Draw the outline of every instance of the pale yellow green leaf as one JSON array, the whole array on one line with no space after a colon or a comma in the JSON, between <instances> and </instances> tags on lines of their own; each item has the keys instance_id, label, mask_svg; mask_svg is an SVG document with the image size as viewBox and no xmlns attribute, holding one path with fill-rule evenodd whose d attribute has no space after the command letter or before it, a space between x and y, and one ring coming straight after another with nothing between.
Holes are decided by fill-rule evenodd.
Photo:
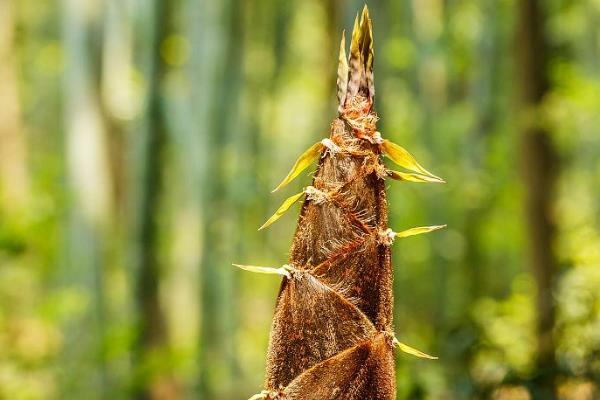
<instances>
[{"instance_id":1,"label":"pale yellow green leaf","mask_svg":"<svg viewBox=\"0 0 600 400\"><path fill-rule=\"evenodd\" d=\"M414 157L405 149L403 147L388 140L384 139L380 146L384 154L397 164L407 169L436 179L439 181L443 182L443 179L436 176L428 171L418 163Z\"/></svg>"},{"instance_id":2,"label":"pale yellow green leaf","mask_svg":"<svg viewBox=\"0 0 600 400\"><path fill-rule=\"evenodd\" d=\"M373 40L372 23L367 5L365 3L362 13L360 22L361 34L361 49L360 49L366 69L366 73L372 72L373 52Z\"/></svg>"},{"instance_id":3,"label":"pale yellow green leaf","mask_svg":"<svg viewBox=\"0 0 600 400\"><path fill-rule=\"evenodd\" d=\"M417 227L395 233L394 236L397 238L402 238L430 232L444 228L447 225L438 225L434 226Z\"/></svg>"},{"instance_id":4,"label":"pale yellow green leaf","mask_svg":"<svg viewBox=\"0 0 600 400\"><path fill-rule=\"evenodd\" d=\"M344 105L346 96L348 80L348 73L349 69L347 59L345 48L345 31L343 31L340 45L339 54L339 61L337 75L337 95L339 106L339 110L341 111Z\"/></svg>"},{"instance_id":5,"label":"pale yellow green leaf","mask_svg":"<svg viewBox=\"0 0 600 400\"><path fill-rule=\"evenodd\" d=\"M272 192L275 192L289 183L311 164L313 161L317 159L321 152L323 148L323 144L320 142L318 142L313 145L298 158L292 168L288 174L283 180Z\"/></svg>"},{"instance_id":6,"label":"pale yellow green leaf","mask_svg":"<svg viewBox=\"0 0 600 400\"><path fill-rule=\"evenodd\" d=\"M356 60L360 59L360 46L359 44L360 36L359 17L357 12L355 19L353 27L351 42L350 49L351 57L355 58Z\"/></svg>"},{"instance_id":7,"label":"pale yellow green leaf","mask_svg":"<svg viewBox=\"0 0 600 400\"><path fill-rule=\"evenodd\" d=\"M280 275L285 276L289 278L290 274L287 265L278 268L270 267L258 266L244 265L236 264L232 264L232 265L244 270L251 272L257 273L268 274Z\"/></svg>"},{"instance_id":8,"label":"pale yellow green leaf","mask_svg":"<svg viewBox=\"0 0 600 400\"><path fill-rule=\"evenodd\" d=\"M414 356L422 358L431 359L438 359L438 357L432 356L416 349L399 341L395 338L394 338L393 342L400 350L408 354L414 355Z\"/></svg>"},{"instance_id":9,"label":"pale yellow green leaf","mask_svg":"<svg viewBox=\"0 0 600 400\"><path fill-rule=\"evenodd\" d=\"M254 395L247 400L263 400L267 398L268 394L269 393L265 391L261 391L263 392Z\"/></svg>"},{"instance_id":10,"label":"pale yellow green leaf","mask_svg":"<svg viewBox=\"0 0 600 400\"><path fill-rule=\"evenodd\" d=\"M406 181L422 183L445 183L444 181L438 178L424 175L416 173L406 173L398 171L392 170L387 170L389 176L393 179L401 181Z\"/></svg>"},{"instance_id":11,"label":"pale yellow green leaf","mask_svg":"<svg viewBox=\"0 0 600 400\"><path fill-rule=\"evenodd\" d=\"M278 219L298 200L304 195L304 191L290 197L286 199L283 203L277 210L258 230L262 230L270 225Z\"/></svg>"}]
</instances>

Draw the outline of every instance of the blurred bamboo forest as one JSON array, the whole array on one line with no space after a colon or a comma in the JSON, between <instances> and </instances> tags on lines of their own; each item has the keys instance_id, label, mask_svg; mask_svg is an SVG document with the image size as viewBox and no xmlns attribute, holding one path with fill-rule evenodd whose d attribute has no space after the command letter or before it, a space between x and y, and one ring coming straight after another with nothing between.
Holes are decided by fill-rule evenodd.
<instances>
[{"instance_id":1,"label":"blurred bamboo forest","mask_svg":"<svg viewBox=\"0 0 600 400\"><path fill-rule=\"evenodd\" d=\"M279 283L277 279L233 270L231 262L277 266L285 263L296 220L288 214L265 232L255 231L287 195L269 193L304 149L327 134L336 109L334 88L341 29L348 28L364 3L350 0L0 0L0 399L244 399L261 390L270 322ZM382 135L407 147L423 164L447 180L447 185L389 184L390 226L399 229L447 222L449 228L434 234L400 240L394 245L396 330L401 340L440 357L439 361L424 361L399 354L397 358L398 399L599 399L600 391L600 0L372 0L369 5L374 20L376 101ZM292 185L297 189L310 182L306 173Z\"/></svg>"}]
</instances>

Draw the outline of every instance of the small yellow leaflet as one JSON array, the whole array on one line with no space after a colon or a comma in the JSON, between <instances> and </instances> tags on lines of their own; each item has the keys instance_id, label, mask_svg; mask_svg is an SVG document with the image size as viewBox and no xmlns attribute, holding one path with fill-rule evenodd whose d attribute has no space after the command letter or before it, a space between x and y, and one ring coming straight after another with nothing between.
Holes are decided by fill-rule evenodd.
<instances>
[{"instance_id":1,"label":"small yellow leaflet","mask_svg":"<svg viewBox=\"0 0 600 400\"><path fill-rule=\"evenodd\" d=\"M417 173L406 173L398 171L392 170L387 170L389 176L393 179L401 181L406 181L422 183L445 183L445 181L438 178L419 174Z\"/></svg>"},{"instance_id":2,"label":"small yellow leaflet","mask_svg":"<svg viewBox=\"0 0 600 400\"><path fill-rule=\"evenodd\" d=\"M291 276L287 265L277 268L272 267L254 266L248 265L232 264L232 265L244 270L251 272L257 273L268 274L272 274L285 276L289 278Z\"/></svg>"},{"instance_id":3,"label":"small yellow leaflet","mask_svg":"<svg viewBox=\"0 0 600 400\"><path fill-rule=\"evenodd\" d=\"M340 46L339 57L339 61L337 75L337 95L339 106L339 110L341 111L344 105L346 96L348 79L348 73L349 69L345 49L345 31L343 31Z\"/></svg>"},{"instance_id":4,"label":"small yellow leaflet","mask_svg":"<svg viewBox=\"0 0 600 400\"><path fill-rule=\"evenodd\" d=\"M262 392L254 395L247 400L263 400L267 398L268 394L268 392L263 390Z\"/></svg>"},{"instance_id":5,"label":"small yellow leaflet","mask_svg":"<svg viewBox=\"0 0 600 400\"><path fill-rule=\"evenodd\" d=\"M430 232L441 229L447 226L447 225L443 224L445 225L428 226L422 227L417 227L406 230L400 232L394 233L394 237L398 238L402 238Z\"/></svg>"},{"instance_id":6,"label":"small yellow leaflet","mask_svg":"<svg viewBox=\"0 0 600 400\"><path fill-rule=\"evenodd\" d=\"M417 357L429 359L438 359L438 357L432 356L416 349L399 341L395 338L394 337L393 343L402 351L409 354L413 355Z\"/></svg>"},{"instance_id":7,"label":"small yellow leaflet","mask_svg":"<svg viewBox=\"0 0 600 400\"><path fill-rule=\"evenodd\" d=\"M283 203L277 210L258 230L262 230L270 225L278 219L298 200L304 195L304 191L290 197L286 199Z\"/></svg>"},{"instance_id":8,"label":"small yellow leaflet","mask_svg":"<svg viewBox=\"0 0 600 400\"><path fill-rule=\"evenodd\" d=\"M443 179L436 176L428 171L418 163L414 157L405 149L403 147L388 140L384 139L380 146L384 154L397 164L407 169L427 176L438 180L439 181L443 182Z\"/></svg>"},{"instance_id":9,"label":"small yellow leaflet","mask_svg":"<svg viewBox=\"0 0 600 400\"><path fill-rule=\"evenodd\" d=\"M318 142L313 145L298 158L292 168L288 174L283 180L272 192L274 192L280 189L285 186L301 173L304 170L315 160L317 159L321 152L323 148L323 144L320 142Z\"/></svg>"}]
</instances>

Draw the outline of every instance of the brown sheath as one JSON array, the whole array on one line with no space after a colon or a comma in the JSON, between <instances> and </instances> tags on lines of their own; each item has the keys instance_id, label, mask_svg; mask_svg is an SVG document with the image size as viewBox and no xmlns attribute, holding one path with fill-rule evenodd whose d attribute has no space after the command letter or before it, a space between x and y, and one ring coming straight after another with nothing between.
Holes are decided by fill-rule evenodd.
<instances>
[{"instance_id":1,"label":"brown sheath","mask_svg":"<svg viewBox=\"0 0 600 400\"><path fill-rule=\"evenodd\" d=\"M382 139L376 128L377 117L373 110L373 43L371 19L365 6L360 21L355 21L348 61L345 54L345 37L342 38L338 79L339 116L332 122L330 138L314 146L300 158L296 165L310 154L319 155L319 165L311 186L305 189L305 197L290 252L289 264L276 272L285 275L278 295L268 350L265 390L252 399L321 400L395 399L394 346L398 344L393 335L392 309L393 305L391 256L390 247L394 236L390 236L384 178L388 177L419 182L444 182L425 170L408 154L409 164L401 165L420 173L410 174L387 170L382 161L382 149L392 148L402 158L408 153L400 147ZM269 224L288 208L301 194L291 197L264 226ZM266 267L241 267L263 273ZM408 352L421 356L430 357L411 348ZM417 228L419 233L439 228ZM289 174L284 183L296 176L299 172Z\"/></svg>"}]
</instances>

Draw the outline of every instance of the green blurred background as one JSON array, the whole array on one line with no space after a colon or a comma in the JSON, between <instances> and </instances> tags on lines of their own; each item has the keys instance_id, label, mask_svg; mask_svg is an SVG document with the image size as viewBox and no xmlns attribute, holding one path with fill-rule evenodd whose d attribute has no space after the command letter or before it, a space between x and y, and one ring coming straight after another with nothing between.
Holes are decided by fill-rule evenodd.
<instances>
[{"instance_id":1,"label":"green blurred background","mask_svg":"<svg viewBox=\"0 0 600 400\"><path fill-rule=\"evenodd\" d=\"M285 263L296 223L295 208L265 232L256 230L283 200L311 180L305 173L283 193L269 194L300 153L327 134L335 112L335 78L341 29L349 29L363 2L346 0L0 0L0 399L244 399L261 390L269 328L280 279L234 270L231 262L278 266ZM374 20L376 101L382 135L405 146L429 169L447 179L447 185L389 184L390 226L397 231L419 225L449 224L444 231L397 241L393 248L396 332L400 340L440 357L437 362L397 355L398 399L599 399L600 377L600 0L373 0L368 3Z\"/></svg>"}]
</instances>

